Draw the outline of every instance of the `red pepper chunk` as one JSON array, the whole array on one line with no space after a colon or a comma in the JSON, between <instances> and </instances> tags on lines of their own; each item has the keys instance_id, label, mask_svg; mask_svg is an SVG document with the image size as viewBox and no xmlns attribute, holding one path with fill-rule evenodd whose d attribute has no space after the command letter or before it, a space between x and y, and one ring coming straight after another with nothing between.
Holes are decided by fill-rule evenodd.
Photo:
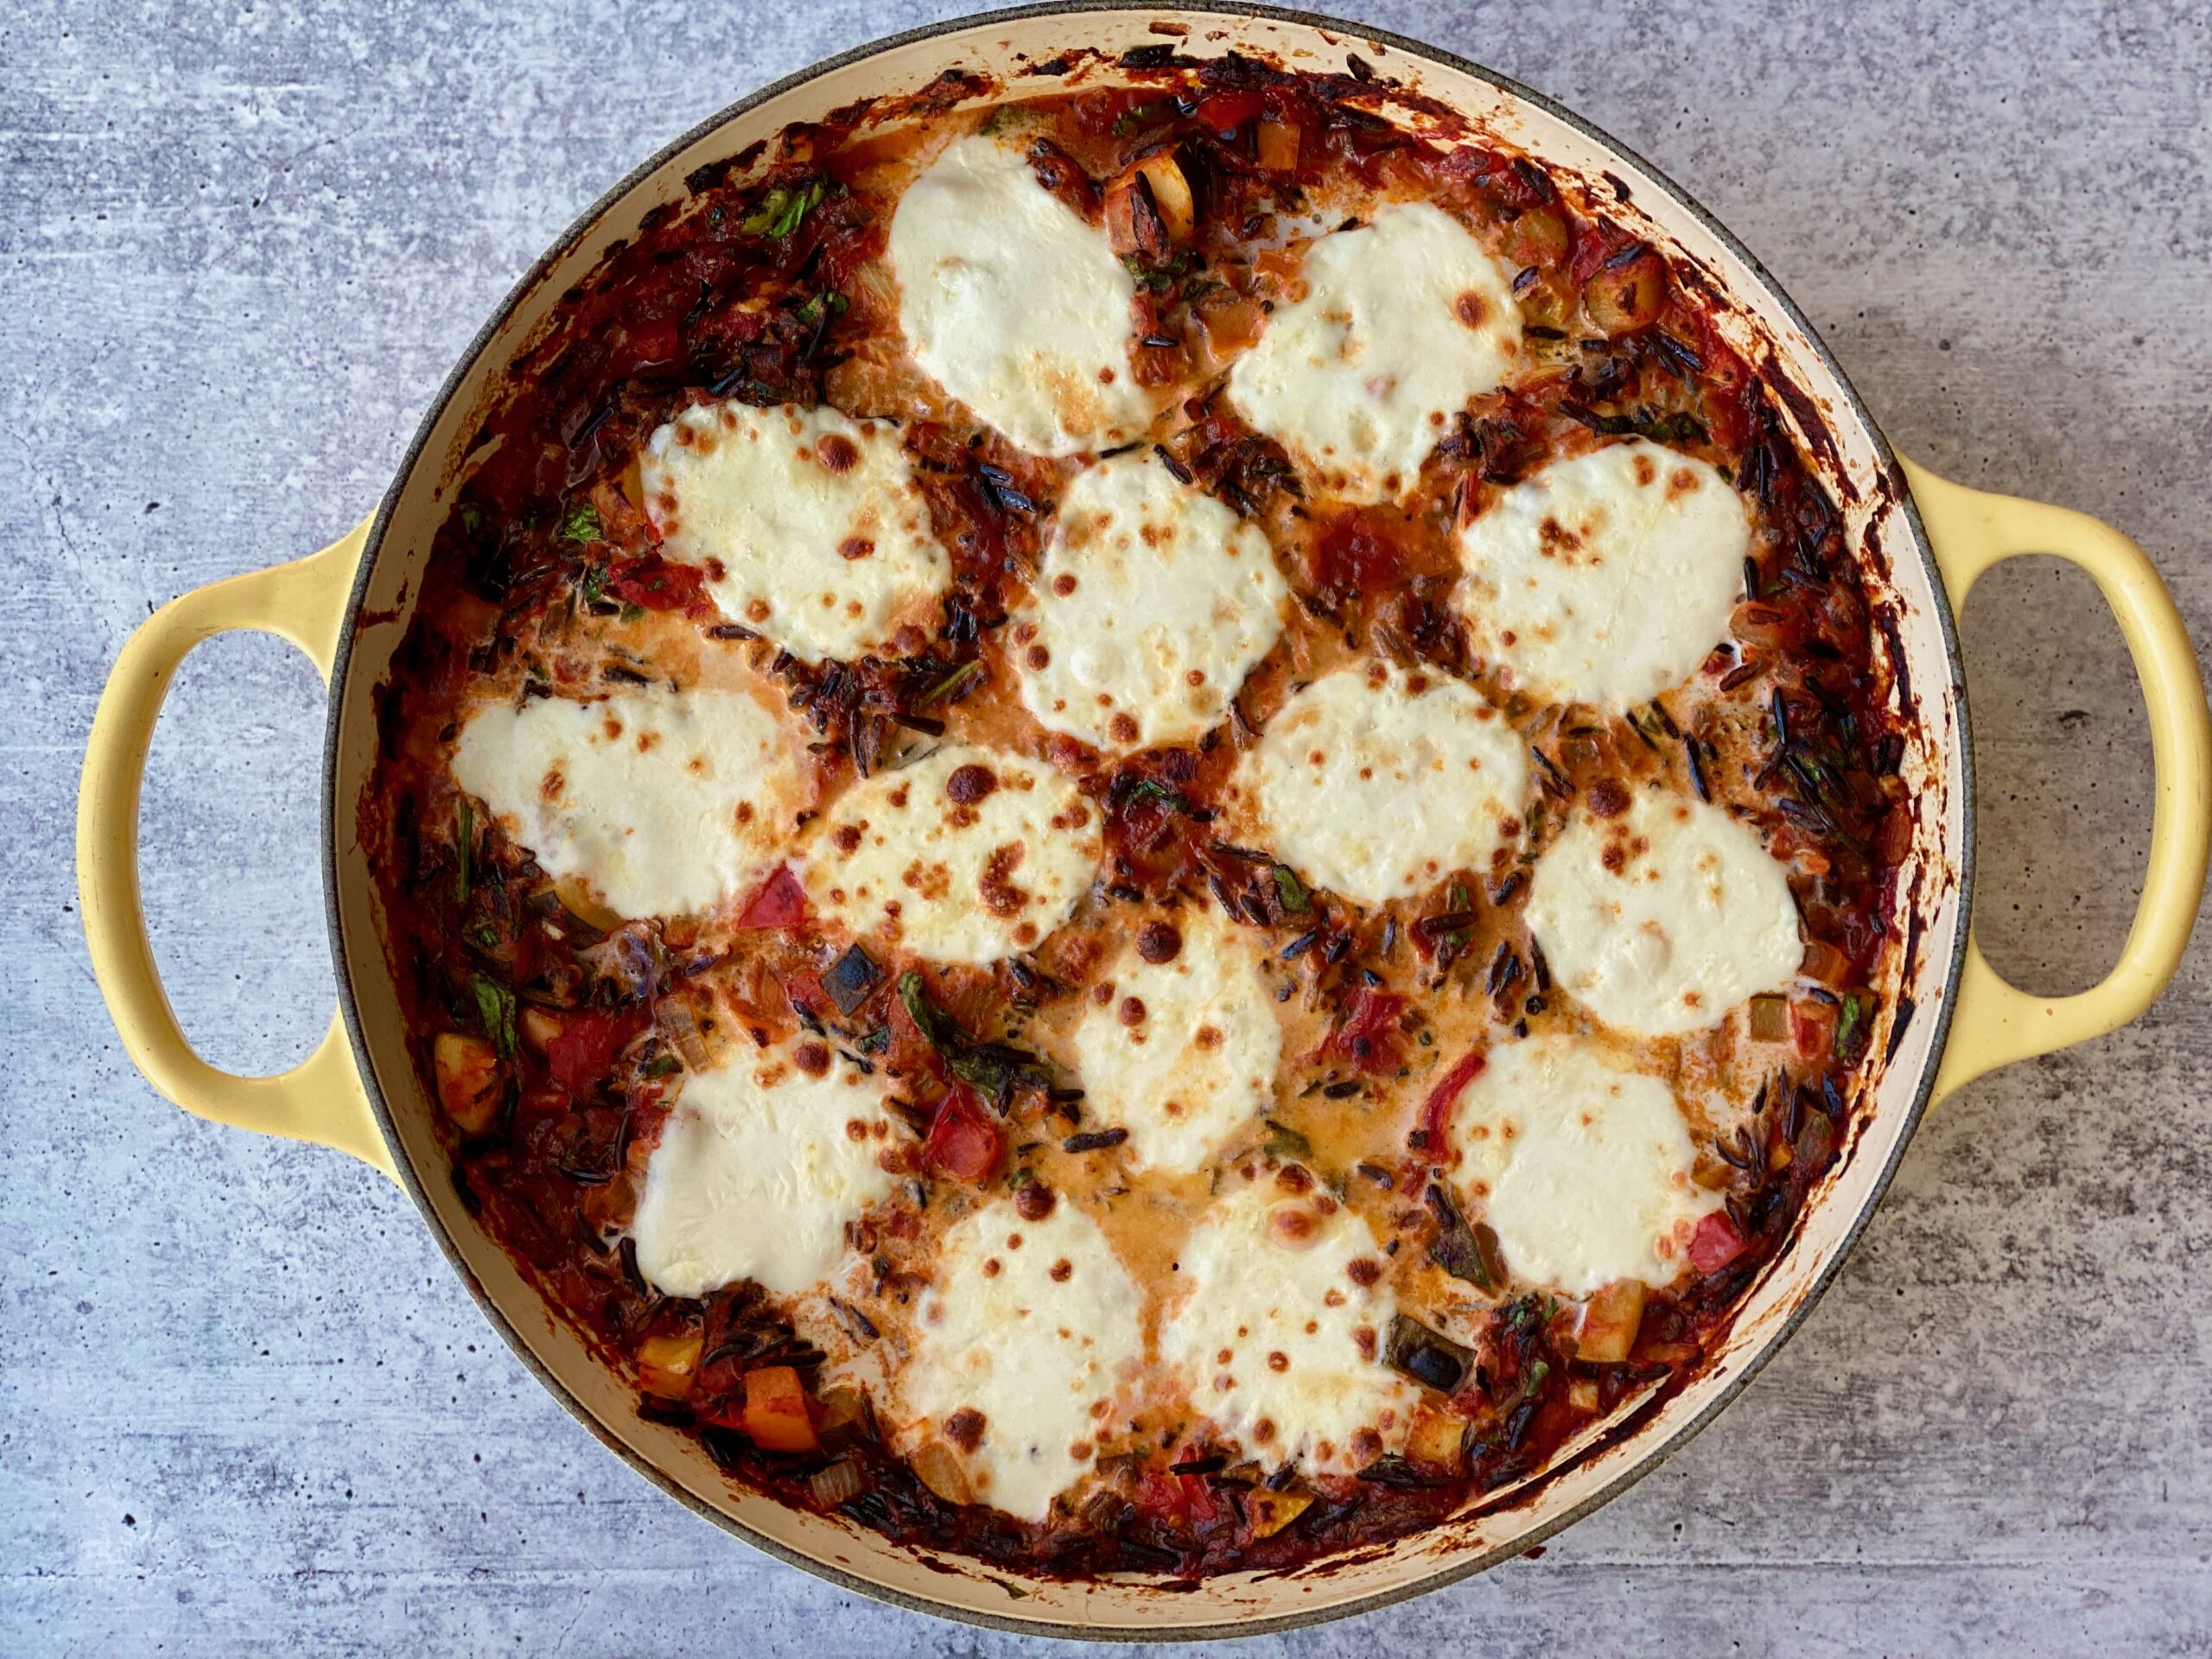
<instances>
[{"instance_id":1,"label":"red pepper chunk","mask_svg":"<svg viewBox=\"0 0 2212 1659\"><path fill-rule=\"evenodd\" d=\"M1446 1131L1452 1109L1465 1089L1487 1066L1486 1051L1477 1050L1460 1057L1439 1081L1424 1103L1421 1118L1428 1162L1439 1165L1445 1160Z\"/></svg>"},{"instance_id":2,"label":"red pepper chunk","mask_svg":"<svg viewBox=\"0 0 2212 1659\"><path fill-rule=\"evenodd\" d=\"M1154 1469L1142 1472L1135 1499L1138 1508L1167 1522L1179 1531L1204 1531L1215 1524L1224 1516L1224 1500L1202 1478Z\"/></svg>"},{"instance_id":3,"label":"red pepper chunk","mask_svg":"<svg viewBox=\"0 0 2212 1659\"><path fill-rule=\"evenodd\" d=\"M1716 1211L1702 1218L1692 1234L1686 1253L1694 1271L1706 1274L1714 1273L1732 1263L1748 1246L1726 1211Z\"/></svg>"},{"instance_id":4,"label":"red pepper chunk","mask_svg":"<svg viewBox=\"0 0 2212 1659\"><path fill-rule=\"evenodd\" d=\"M804 888L788 865L783 865L772 874L742 909L735 925L741 930L776 930L796 926L804 919L806 901Z\"/></svg>"},{"instance_id":5,"label":"red pepper chunk","mask_svg":"<svg viewBox=\"0 0 2212 1659\"><path fill-rule=\"evenodd\" d=\"M1363 986L1355 998L1349 1018L1330 1039L1329 1047L1363 1073L1373 1075L1389 1071L1399 1065L1401 1054L1395 1039L1398 1021L1407 1004L1405 997Z\"/></svg>"},{"instance_id":6,"label":"red pepper chunk","mask_svg":"<svg viewBox=\"0 0 2212 1659\"><path fill-rule=\"evenodd\" d=\"M614 1059L645 1028L650 1017L643 1008L612 1013L592 1011L569 1017L544 1046L549 1070L555 1080L573 1096L587 1096L611 1071Z\"/></svg>"},{"instance_id":7,"label":"red pepper chunk","mask_svg":"<svg viewBox=\"0 0 2212 1659\"><path fill-rule=\"evenodd\" d=\"M627 341L620 354L622 372L632 375L649 367L666 366L677 363L683 354L679 322L672 317L652 321L636 323L629 327Z\"/></svg>"},{"instance_id":8,"label":"red pepper chunk","mask_svg":"<svg viewBox=\"0 0 2212 1659\"><path fill-rule=\"evenodd\" d=\"M649 610L706 616L713 612L702 589L702 574L697 567L670 561L657 553L616 563L610 570L604 588L610 596Z\"/></svg>"},{"instance_id":9,"label":"red pepper chunk","mask_svg":"<svg viewBox=\"0 0 2212 1659\"><path fill-rule=\"evenodd\" d=\"M1195 119L1203 126L1217 134L1227 136L1262 113L1266 105L1262 93L1248 90L1217 92L1201 99L1195 108Z\"/></svg>"},{"instance_id":10,"label":"red pepper chunk","mask_svg":"<svg viewBox=\"0 0 2212 1659\"><path fill-rule=\"evenodd\" d=\"M925 1160L931 1166L959 1179L979 1185L995 1175L1005 1154L1004 1130L985 1113L974 1093L963 1086L950 1093L938 1109L924 1147Z\"/></svg>"}]
</instances>

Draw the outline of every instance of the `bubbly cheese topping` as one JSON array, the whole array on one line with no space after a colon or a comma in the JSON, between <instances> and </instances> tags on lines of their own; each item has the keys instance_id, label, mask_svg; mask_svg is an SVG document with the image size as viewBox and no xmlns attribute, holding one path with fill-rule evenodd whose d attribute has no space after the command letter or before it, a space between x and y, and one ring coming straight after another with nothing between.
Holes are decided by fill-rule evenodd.
<instances>
[{"instance_id":1,"label":"bubbly cheese topping","mask_svg":"<svg viewBox=\"0 0 2212 1659\"><path fill-rule=\"evenodd\" d=\"M1637 792L1621 817L1607 821L1580 814L1543 855L1532 880L1526 918L1558 983L1611 1027L1641 1036L1666 1037L1715 1025L1745 999L1788 984L1802 958L1799 922L1783 866L1766 852L1756 833L1715 806L1653 789Z\"/></svg>"},{"instance_id":2,"label":"bubbly cheese topping","mask_svg":"<svg viewBox=\"0 0 2212 1659\"><path fill-rule=\"evenodd\" d=\"M1418 1391L1381 1362L1395 1301L1380 1274L1383 1259L1365 1222L1318 1187L1294 1196L1267 1177L1225 1191L1179 1255L1176 1281L1186 1288L1160 1321L1159 1344L1161 1359L1179 1370L1191 1408L1255 1457L1302 1460L1337 1471L1363 1466L1400 1436Z\"/></svg>"},{"instance_id":3,"label":"bubbly cheese topping","mask_svg":"<svg viewBox=\"0 0 2212 1659\"><path fill-rule=\"evenodd\" d=\"M1042 1221L1024 1221L1011 1201L1002 1199L959 1222L944 1236L931 1287L919 1301L912 1357L897 1380L902 1408L915 1418L901 1434L912 1448L934 1434L957 1450L978 1499L1027 1521L1045 1520L1054 1499L1090 1466L1116 1386L1143 1364L1144 1345L1139 1291L1096 1224L1071 1202L1062 1199Z\"/></svg>"},{"instance_id":4,"label":"bubbly cheese topping","mask_svg":"<svg viewBox=\"0 0 2212 1659\"><path fill-rule=\"evenodd\" d=\"M1629 1277L1662 1286L1678 1275L1688 1230L1723 1200L1692 1182L1695 1149L1669 1086L1656 1077L1617 1066L1592 1045L1555 1035L1535 1037L1491 1048L1487 1065L1462 1094L1446 1133L1458 1160L1452 1176L1466 1213L1487 1221L1497 1234L1508 1268L1519 1279L1578 1295Z\"/></svg>"},{"instance_id":5,"label":"bubbly cheese topping","mask_svg":"<svg viewBox=\"0 0 2212 1659\"><path fill-rule=\"evenodd\" d=\"M745 1057L732 1066L690 1076L650 1159L631 1232L639 1271L648 1281L670 1295L694 1297L747 1278L781 1295L807 1291L828 1278L847 1253L846 1224L891 1192L892 1178L877 1163L891 1128L880 1107L880 1087L818 1042Z\"/></svg>"},{"instance_id":6,"label":"bubbly cheese topping","mask_svg":"<svg viewBox=\"0 0 2212 1659\"><path fill-rule=\"evenodd\" d=\"M1432 679L1421 690L1398 669L1341 669L1297 692L1269 723L1259 743L1241 761L1234 789L1249 803L1275 852L1313 883L1368 905L1419 893L1456 868L1485 869L1504 841L1518 833L1528 772L1522 745L1506 721L1475 691L1453 679Z\"/></svg>"},{"instance_id":7,"label":"bubbly cheese topping","mask_svg":"<svg viewBox=\"0 0 2212 1659\"><path fill-rule=\"evenodd\" d=\"M1457 533L1464 575L1452 601L1466 622L1471 647L1503 665L1515 684L1544 698L1625 709L1683 683L1726 634L1750 544L1751 522L1743 500L1712 466L1648 442L1636 439L1551 464L1504 493Z\"/></svg>"},{"instance_id":8,"label":"bubbly cheese topping","mask_svg":"<svg viewBox=\"0 0 2212 1659\"><path fill-rule=\"evenodd\" d=\"M1282 1044L1271 989L1260 970L1260 950L1245 931L1230 927L1211 911L1185 909L1146 926L1095 978L1092 995L1074 1039L1088 1116L1128 1130L1128 1154L1135 1167L1201 1169L1231 1133L1269 1104Z\"/></svg>"},{"instance_id":9,"label":"bubbly cheese topping","mask_svg":"<svg viewBox=\"0 0 2212 1659\"><path fill-rule=\"evenodd\" d=\"M948 744L902 770L876 775L849 790L813 828L805 850L801 878L811 904L828 918L938 963L981 965L1029 948L1065 922L1091 883L1103 849L1097 815L1071 781L1046 764L980 747Z\"/></svg>"},{"instance_id":10,"label":"bubbly cheese topping","mask_svg":"<svg viewBox=\"0 0 2212 1659\"><path fill-rule=\"evenodd\" d=\"M764 700L747 690L671 691L658 684L586 702L556 697L485 707L468 718L451 763L455 781L497 815L504 830L556 879L576 879L609 909L631 918L701 912L735 898L774 865L812 794L798 744Z\"/></svg>"},{"instance_id":11,"label":"bubbly cheese topping","mask_svg":"<svg viewBox=\"0 0 2212 1659\"><path fill-rule=\"evenodd\" d=\"M734 401L692 406L654 432L639 461L647 510L668 556L705 569L707 589L725 615L760 632L806 662L860 657L886 644L900 626L933 624L935 601L952 581L950 560L931 535L930 511L894 429L880 422L853 420L829 407L760 409Z\"/></svg>"},{"instance_id":12,"label":"bubbly cheese topping","mask_svg":"<svg viewBox=\"0 0 2212 1659\"><path fill-rule=\"evenodd\" d=\"M1453 218L1427 203L1390 203L1377 209L1370 225L1321 237L1306 253L1302 295L1276 307L1259 341L1230 368L1229 397L1248 423L1283 443L1302 466L1347 499L1376 501L1400 497L1414 489L1422 462L1471 397L1498 387L1519 353L1522 327L1508 272Z\"/></svg>"},{"instance_id":13,"label":"bubbly cheese topping","mask_svg":"<svg viewBox=\"0 0 2212 1659\"><path fill-rule=\"evenodd\" d=\"M1226 718L1229 700L1280 635L1288 594L1264 534L1210 496L1179 480L1149 455L1128 454L1106 461L1077 476L1062 500L1033 600L1015 635L1023 701L1042 724L1111 751L1193 739Z\"/></svg>"},{"instance_id":14,"label":"bubbly cheese topping","mask_svg":"<svg viewBox=\"0 0 2212 1659\"><path fill-rule=\"evenodd\" d=\"M955 142L905 191L893 215L887 247L900 289L899 322L916 363L948 391L1022 448L1055 457L1109 448L1140 435L1151 418L1150 401L1135 382L1128 359L1135 285L1103 233L1044 188L1020 151L979 135Z\"/></svg>"}]
</instances>

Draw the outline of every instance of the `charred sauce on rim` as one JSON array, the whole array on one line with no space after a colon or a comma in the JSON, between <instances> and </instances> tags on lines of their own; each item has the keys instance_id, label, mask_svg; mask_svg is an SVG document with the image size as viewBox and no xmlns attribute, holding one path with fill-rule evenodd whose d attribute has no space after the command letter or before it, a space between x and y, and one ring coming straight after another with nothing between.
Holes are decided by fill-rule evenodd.
<instances>
[{"instance_id":1,"label":"charred sauce on rim","mask_svg":"<svg viewBox=\"0 0 2212 1659\"><path fill-rule=\"evenodd\" d=\"M1887 668L1837 510L1788 432L1774 386L1724 340L1694 283L1531 159L1478 143L1427 143L1379 117L1376 77L1293 75L1237 57L1199 63L1158 47L1133 88L1060 90L939 124L1019 130L1042 181L1095 221L1134 161L1169 155L1192 188L1195 231L1170 238L1148 185L1131 212L1135 372L1178 395L1156 437L1160 461L1266 530L1296 601L1285 636L1204 741L1114 761L1036 726L1014 696L1008 611L1028 587L1066 472L979 428L905 361L882 258L888 217L920 138L882 135L880 105L781 135L763 178L734 181L755 155L696 173L683 210L662 209L575 289L482 430L379 708L381 760L361 809L426 1084L444 1096L456 1189L563 1314L639 1387L642 1414L688 1427L734 1479L907 1541L1046 1575L1280 1569L1414 1532L1547 1465L1566 1440L1693 1376L1846 1141L1887 976L1910 817ZM1264 943L1286 1031L1276 1107L1223 1161L1294 1192L1325 1180L1385 1239L1393 1272L1433 1263L1487 1304L1465 1342L1402 1319L1389 1357L1429 1388L1419 1453L1378 1455L1356 1474L1320 1475L1206 1443L1199 1428L1154 1415L1101 1440L1098 1478L1039 1526L968 1501L940 1459L897 1455L868 1393L842 1385L789 1310L748 1283L683 1300L652 1289L623 1235L672 1096L690 1070L791 1039L890 1080L898 1194L849 1230L873 1275L868 1298L833 1300L838 1342L870 1348L926 1282L933 1230L993 1194L1039 1216L1077 1189L1110 1201L1122 1133L1099 1126L1050 1054L1122 941L1155 959L1176 912L1211 907ZM1799 989L1751 1010L1757 1093L1701 1145L1698 1179L1726 1199L1692 1239L1681 1278L1648 1296L1618 1360L1580 1357L1573 1304L1509 1281L1495 1241L1435 1178L1452 1099L1481 1069L1475 1030L1571 1020L1522 917L1531 866L1573 810L1605 815L1654 782L1738 812L1789 867L1808 944ZM556 887L449 777L459 722L482 702L711 682L733 654L783 684L823 798L946 734L1036 753L1077 776L1104 819L1107 853L1096 888L1065 928L992 969L938 969L817 927L788 870L772 873L724 919L621 920ZM1243 426L1221 395L1221 376L1295 277L1275 248L1278 220L1344 201L1411 197L1452 211L1512 269L1530 355L1507 390L1478 397L1445 430L1404 504L1358 509L1311 500L1280 446ZM1451 607L1452 525L1549 461L1633 434L1712 461L1751 504L1757 530L1730 635L1688 684L1622 718L1535 704L1469 653ZM803 664L715 611L694 569L662 558L638 501L632 459L662 423L702 397L819 404L898 419L957 577L936 626L859 664ZM1483 689L1530 749L1529 821L1502 867L1459 872L1417 899L1358 910L1220 831L1222 790L1236 759L1296 687L1345 662L1376 658ZM901 113L993 90L956 76ZM468 1038L482 1071L455 1074L439 1033Z\"/></svg>"}]
</instances>

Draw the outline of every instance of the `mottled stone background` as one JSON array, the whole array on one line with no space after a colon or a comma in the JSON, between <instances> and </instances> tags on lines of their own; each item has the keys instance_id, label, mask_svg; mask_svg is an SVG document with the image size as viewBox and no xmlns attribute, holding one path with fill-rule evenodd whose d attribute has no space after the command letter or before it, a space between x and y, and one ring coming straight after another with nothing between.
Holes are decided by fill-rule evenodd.
<instances>
[{"instance_id":1,"label":"mottled stone background","mask_svg":"<svg viewBox=\"0 0 2212 1659\"><path fill-rule=\"evenodd\" d=\"M395 1189L339 1155L219 1131L168 1108L122 1058L88 975L72 888L70 823L82 741L106 664L149 607L189 587L320 547L371 506L453 356L542 245L634 162L724 102L819 56L956 7L487 0L207 5L22 0L0 14L0 639L10 678L0 741L0 1649L9 1653L1008 1654L1033 1645L878 1607L768 1561L662 1498L594 1445L493 1338ZM2168 997L2130 1031L1974 1086L1928 1124L1840 1283L1759 1382L1683 1456L1544 1554L1389 1612L1246 1647L1255 1655L2212 1652L2212 960L2201 943ZM2200 639L2211 637L2212 10L2199 0L2100 5L1649 0L1445 5L1374 0L1367 16L1495 66L1565 100L1653 158L1732 226L1803 303L1898 445L1955 478L2068 502L2127 526L2167 573ZM268 1071L302 1055L330 1007L310 799L322 696L306 664L270 641L230 637L188 664L156 742L145 806L145 896L185 1024L217 1062ZM1985 582L1966 619L1983 785L1981 931L2000 967L2048 990L2087 984L2123 935L2146 836L2148 750L2123 648L2087 580L2039 559Z\"/></svg>"}]
</instances>

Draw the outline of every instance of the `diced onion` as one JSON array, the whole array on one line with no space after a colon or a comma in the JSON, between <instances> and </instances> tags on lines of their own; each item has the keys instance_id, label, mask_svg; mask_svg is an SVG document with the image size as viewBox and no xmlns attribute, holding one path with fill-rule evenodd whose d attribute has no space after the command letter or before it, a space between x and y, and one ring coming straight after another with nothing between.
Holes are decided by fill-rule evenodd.
<instances>
[{"instance_id":1,"label":"diced onion","mask_svg":"<svg viewBox=\"0 0 2212 1659\"><path fill-rule=\"evenodd\" d=\"M857 1467L850 1459L840 1459L814 1474L810 1479L810 1490L816 1502L826 1508L834 1508L858 1496L863 1489L863 1481Z\"/></svg>"},{"instance_id":2,"label":"diced onion","mask_svg":"<svg viewBox=\"0 0 2212 1659\"><path fill-rule=\"evenodd\" d=\"M664 1000L659 1012L661 1027L687 1067L696 1073L711 1070L712 1059L695 1017L680 995Z\"/></svg>"},{"instance_id":3,"label":"diced onion","mask_svg":"<svg viewBox=\"0 0 2212 1659\"><path fill-rule=\"evenodd\" d=\"M964 1504L974 1502L972 1488L956 1455L942 1440L931 1440L910 1459L910 1465L917 1478L936 1496L948 1503Z\"/></svg>"},{"instance_id":4,"label":"diced onion","mask_svg":"<svg viewBox=\"0 0 2212 1659\"><path fill-rule=\"evenodd\" d=\"M1255 149L1257 163L1262 169L1272 172L1294 172L1298 165L1301 133L1296 124L1263 118L1255 126Z\"/></svg>"}]
</instances>

